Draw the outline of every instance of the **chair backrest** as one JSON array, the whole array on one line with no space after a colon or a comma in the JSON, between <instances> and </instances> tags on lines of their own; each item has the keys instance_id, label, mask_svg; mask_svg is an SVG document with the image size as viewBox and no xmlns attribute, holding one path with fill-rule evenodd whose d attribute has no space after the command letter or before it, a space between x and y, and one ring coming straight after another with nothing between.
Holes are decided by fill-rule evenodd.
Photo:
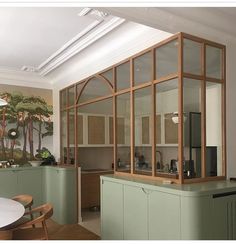
<instances>
[{"instance_id":1,"label":"chair backrest","mask_svg":"<svg viewBox=\"0 0 236 244\"><path fill-rule=\"evenodd\" d=\"M24 209L29 208L31 209L32 204L33 206L33 197L30 195L24 194L22 195L18 195L13 197L12 200L14 200L19 202L26 208Z\"/></svg>"}]
</instances>

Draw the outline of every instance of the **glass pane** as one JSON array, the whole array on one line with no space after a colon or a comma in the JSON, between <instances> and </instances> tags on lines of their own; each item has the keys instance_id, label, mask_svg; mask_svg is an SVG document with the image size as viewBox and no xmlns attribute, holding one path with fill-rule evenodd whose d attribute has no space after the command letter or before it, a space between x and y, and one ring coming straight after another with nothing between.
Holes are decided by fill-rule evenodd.
<instances>
[{"instance_id":1,"label":"glass pane","mask_svg":"<svg viewBox=\"0 0 236 244\"><path fill-rule=\"evenodd\" d=\"M148 145L144 145L143 142L144 136L146 140L146 134L148 134L148 138L150 142L152 135L150 135L149 130L150 132L150 127L149 122L147 123L142 124L144 118L145 119L144 121L148 118L149 121L151 118L151 114L152 108L151 104L152 100L151 93L151 87L147 87L147 88L140 89L135 91L134 94L134 118L135 124L134 122L135 136L135 154L134 156L135 160L134 165L135 163L135 173L139 174L150 175L151 175L152 165L151 157L151 153L152 149L150 144Z\"/></svg>"},{"instance_id":2,"label":"glass pane","mask_svg":"<svg viewBox=\"0 0 236 244\"><path fill-rule=\"evenodd\" d=\"M222 79L222 49L216 48L217 47L208 46L207 44L206 49L206 76L209 77L215 78Z\"/></svg>"},{"instance_id":3,"label":"glass pane","mask_svg":"<svg viewBox=\"0 0 236 244\"><path fill-rule=\"evenodd\" d=\"M171 74L177 73L178 69L178 40L174 40L156 49L156 79L167 76Z\"/></svg>"},{"instance_id":4,"label":"glass pane","mask_svg":"<svg viewBox=\"0 0 236 244\"><path fill-rule=\"evenodd\" d=\"M184 72L193 74L200 75L202 74L201 63L201 43L196 42L188 39L184 39L184 46L183 53L184 57L183 64L184 68Z\"/></svg>"},{"instance_id":5,"label":"glass pane","mask_svg":"<svg viewBox=\"0 0 236 244\"><path fill-rule=\"evenodd\" d=\"M142 83L149 82L153 80L152 75L152 53L150 52L147 53L138 57L134 59L134 84L137 85Z\"/></svg>"},{"instance_id":6,"label":"glass pane","mask_svg":"<svg viewBox=\"0 0 236 244\"><path fill-rule=\"evenodd\" d=\"M79 100L79 104L85 102L90 101L88 100L94 99L100 97L106 96L112 94L112 92L108 84L100 79L94 78L88 82L81 95Z\"/></svg>"},{"instance_id":7,"label":"glass pane","mask_svg":"<svg viewBox=\"0 0 236 244\"><path fill-rule=\"evenodd\" d=\"M103 76L109 81L110 81L110 82L113 86L113 69L111 69L101 74Z\"/></svg>"},{"instance_id":8,"label":"glass pane","mask_svg":"<svg viewBox=\"0 0 236 244\"><path fill-rule=\"evenodd\" d=\"M78 144L78 160L83 170L94 169L112 170L113 154L113 147L109 143L109 117L113 117L112 106L112 99L106 99L101 101L93 103L79 107L79 115L83 124L84 132L79 133L81 134L84 133L84 138L83 143ZM78 132L80 131L78 128Z\"/></svg>"},{"instance_id":9,"label":"glass pane","mask_svg":"<svg viewBox=\"0 0 236 244\"><path fill-rule=\"evenodd\" d=\"M131 172L130 165L130 93L126 93L116 97L117 105L117 157L117 171L127 172Z\"/></svg>"},{"instance_id":10,"label":"glass pane","mask_svg":"<svg viewBox=\"0 0 236 244\"><path fill-rule=\"evenodd\" d=\"M84 83L85 82L82 82L76 85L76 99L77 99L80 94L82 87L83 89ZM76 102L77 102L78 101L76 101Z\"/></svg>"},{"instance_id":11,"label":"glass pane","mask_svg":"<svg viewBox=\"0 0 236 244\"><path fill-rule=\"evenodd\" d=\"M68 126L69 132L69 163L74 164L75 162L75 110L74 108L69 110L69 122Z\"/></svg>"},{"instance_id":12,"label":"glass pane","mask_svg":"<svg viewBox=\"0 0 236 244\"><path fill-rule=\"evenodd\" d=\"M157 175L172 178L178 178L178 128L178 124L174 122L172 118L174 112L178 111L178 79L171 80L156 84L156 116L159 116L159 118L156 122L156 134L159 130L159 134L156 141L159 145L156 146L156 157ZM163 121L163 123L160 122Z\"/></svg>"},{"instance_id":13,"label":"glass pane","mask_svg":"<svg viewBox=\"0 0 236 244\"><path fill-rule=\"evenodd\" d=\"M221 95L222 89L222 85L217 83L207 82L206 85L206 176L222 176L222 108L221 103L222 99Z\"/></svg>"},{"instance_id":14,"label":"glass pane","mask_svg":"<svg viewBox=\"0 0 236 244\"><path fill-rule=\"evenodd\" d=\"M68 89L68 98L69 106L71 106L75 104L75 87L74 86Z\"/></svg>"},{"instance_id":15,"label":"glass pane","mask_svg":"<svg viewBox=\"0 0 236 244\"><path fill-rule=\"evenodd\" d=\"M62 113L61 111L61 160L63 163L67 163L67 111L63 111Z\"/></svg>"},{"instance_id":16,"label":"glass pane","mask_svg":"<svg viewBox=\"0 0 236 244\"><path fill-rule=\"evenodd\" d=\"M61 101L61 103L60 101L61 105L61 109L64 109L67 105L67 90L66 89L60 92L61 98L60 97Z\"/></svg>"},{"instance_id":17,"label":"glass pane","mask_svg":"<svg viewBox=\"0 0 236 244\"><path fill-rule=\"evenodd\" d=\"M126 62L126 63L119 65L116 69L116 83L117 91L125 89L130 87L130 62Z\"/></svg>"},{"instance_id":18,"label":"glass pane","mask_svg":"<svg viewBox=\"0 0 236 244\"><path fill-rule=\"evenodd\" d=\"M183 166L184 173L184 177L186 178L201 177L201 81L199 80L188 79L184 79L183 84L183 100L184 122L183 134L184 140L184 168Z\"/></svg>"}]
</instances>

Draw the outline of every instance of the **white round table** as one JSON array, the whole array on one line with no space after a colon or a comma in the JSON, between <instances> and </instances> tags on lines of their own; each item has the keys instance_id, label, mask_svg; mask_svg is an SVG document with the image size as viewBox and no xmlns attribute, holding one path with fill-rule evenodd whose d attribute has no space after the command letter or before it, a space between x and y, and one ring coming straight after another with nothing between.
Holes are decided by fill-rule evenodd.
<instances>
[{"instance_id":1,"label":"white round table","mask_svg":"<svg viewBox=\"0 0 236 244\"><path fill-rule=\"evenodd\" d=\"M24 206L20 203L16 201L6 198L0 198L0 228L8 225L16 221L22 217L25 211Z\"/></svg>"}]
</instances>

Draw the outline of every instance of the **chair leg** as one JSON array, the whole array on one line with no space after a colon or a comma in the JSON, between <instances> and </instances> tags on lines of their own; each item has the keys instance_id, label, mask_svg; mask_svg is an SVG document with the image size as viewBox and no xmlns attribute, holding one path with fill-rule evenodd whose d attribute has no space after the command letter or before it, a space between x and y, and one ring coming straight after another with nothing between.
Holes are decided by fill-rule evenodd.
<instances>
[{"instance_id":1,"label":"chair leg","mask_svg":"<svg viewBox=\"0 0 236 244\"><path fill-rule=\"evenodd\" d=\"M43 221L42 223L45 234L45 239L48 240L49 240L48 237L48 233L46 223L46 221Z\"/></svg>"},{"instance_id":2,"label":"chair leg","mask_svg":"<svg viewBox=\"0 0 236 244\"><path fill-rule=\"evenodd\" d=\"M30 217L32 221L34 218L33 219L33 214L31 212ZM30 205L29 210L31 211L32 209ZM33 224L32 227L35 228L35 224Z\"/></svg>"}]
</instances>

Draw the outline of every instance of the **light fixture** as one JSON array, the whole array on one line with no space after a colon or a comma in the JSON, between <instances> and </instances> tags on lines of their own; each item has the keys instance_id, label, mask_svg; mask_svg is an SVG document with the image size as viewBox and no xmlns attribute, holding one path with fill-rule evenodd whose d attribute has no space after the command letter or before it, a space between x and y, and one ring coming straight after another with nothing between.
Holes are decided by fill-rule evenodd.
<instances>
[{"instance_id":1,"label":"light fixture","mask_svg":"<svg viewBox=\"0 0 236 244\"><path fill-rule=\"evenodd\" d=\"M1 98L0 99L0 106L4 106L8 105L7 101Z\"/></svg>"},{"instance_id":2,"label":"light fixture","mask_svg":"<svg viewBox=\"0 0 236 244\"><path fill-rule=\"evenodd\" d=\"M178 118L179 120L178 112L173 112L172 121L176 124L178 124L178 120L179 122ZM186 115L187 114L183 113L183 121L184 123L187 119Z\"/></svg>"}]
</instances>

